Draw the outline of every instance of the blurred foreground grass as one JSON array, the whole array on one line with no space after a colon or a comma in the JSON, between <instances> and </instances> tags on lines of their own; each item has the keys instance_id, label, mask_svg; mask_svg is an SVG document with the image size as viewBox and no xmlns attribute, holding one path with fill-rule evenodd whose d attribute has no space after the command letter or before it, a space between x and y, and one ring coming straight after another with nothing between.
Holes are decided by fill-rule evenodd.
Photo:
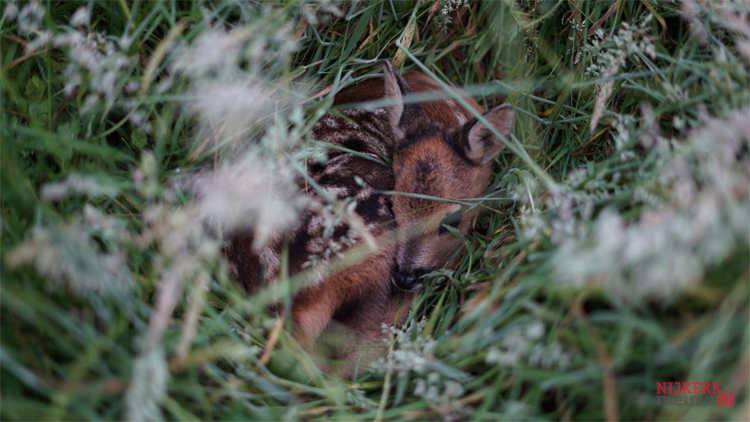
<instances>
[{"instance_id":1,"label":"blurred foreground grass","mask_svg":"<svg viewBox=\"0 0 750 422\"><path fill-rule=\"evenodd\" d=\"M5 3L0 29L2 249L0 416L8 420L196 419L211 420L354 419L748 420L748 255L750 159L750 7L746 2L574 1L421 1L335 3L291 0L257 4L238 2L81 2ZM422 68L477 97L486 108L507 100L518 110L514 136L524 150L500 154L490 191L480 202L487 210L466 245L467 252L456 268L439 272L418 299L409 329L390 333L395 353L351 383L322 376L258 298L249 298L230 281L218 252L222 242L203 231L188 195L176 187L183 176L249 150L264 163L303 163L319 146L305 137L306 129L330 107L330 96L343 87L378 71L384 58L404 68ZM722 390L734 392L735 407L658 406L656 382L722 381ZM270 199L248 193L249 210L277 215ZM226 137L212 125L215 119L253 129ZM269 109L251 95L282 97Z\"/></svg>"}]
</instances>

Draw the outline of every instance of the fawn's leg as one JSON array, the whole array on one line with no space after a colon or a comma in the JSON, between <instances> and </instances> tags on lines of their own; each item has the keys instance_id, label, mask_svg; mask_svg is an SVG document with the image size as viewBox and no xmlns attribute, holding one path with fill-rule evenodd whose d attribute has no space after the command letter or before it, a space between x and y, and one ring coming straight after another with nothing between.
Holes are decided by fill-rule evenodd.
<instances>
[{"instance_id":1,"label":"fawn's leg","mask_svg":"<svg viewBox=\"0 0 750 422\"><path fill-rule=\"evenodd\" d=\"M304 349L310 349L329 323L335 311L338 304L337 298L325 289L325 284L321 284L306 288L296 294L292 306L292 332L294 337Z\"/></svg>"},{"instance_id":2,"label":"fawn's leg","mask_svg":"<svg viewBox=\"0 0 750 422\"><path fill-rule=\"evenodd\" d=\"M387 310L390 296L390 273L393 260L392 251L386 249L362 262L334 273L318 283L304 288L295 296L292 308L293 335L301 345L309 350L334 317L355 331L367 337L376 337L380 332L383 313ZM351 343L352 336L348 335L342 337ZM339 339L335 344L342 344Z\"/></svg>"},{"instance_id":3,"label":"fawn's leg","mask_svg":"<svg viewBox=\"0 0 750 422\"><path fill-rule=\"evenodd\" d=\"M388 337L383 332L383 327L398 326L402 325L408 316L411 309L411 304L414 294L400 291L393 291L389 290L379 293L384 295L381 301L377 299L378 291L366 296L369 300L357 303L347 318L334 319L326 330L321 343L317 348L324 361L320 366L326 373L347 379L363 373L372 362L384 356L387 351L387 344L384 340Z\"/></svg>"}]
</instances>

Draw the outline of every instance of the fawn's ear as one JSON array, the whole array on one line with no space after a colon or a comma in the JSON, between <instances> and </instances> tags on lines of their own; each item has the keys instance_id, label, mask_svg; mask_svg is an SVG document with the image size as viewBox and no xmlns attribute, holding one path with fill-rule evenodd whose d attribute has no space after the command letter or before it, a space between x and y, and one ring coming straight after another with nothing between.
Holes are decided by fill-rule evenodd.
<instances>
[{"instance_id":1,"label":"fawn's ear","mask_svg":"<svg viewBox=\"0 0 750 422\"><path fill-rule=\"evenodd\" d=\"M388 121L397 139L401 140L407 135L416 133L429 127L429 119L421 106L417 103L412 103L404 104L403 100L403 96L413 92L407 82L397 74L388 60L386 60L383 65L385 98L392 100L392 104L386 107Z\"/></svg>"},{"instance_id":2,"label":"fawn's ear","mask_svg":"<svg viewBox=\"0 0 750 422\"><path fill-rule=\"evenodd\" d=\"M479 164L487 164L504 149L505 143L495 136L486 125L476 119L472 119L456 132L454 141L463 151L466 156L471 160ZM482 116L497 130L497 131L507 138L510 136L514 122L514 110L507 104L503 104L494 108Z\"/></svg>"}]
</instances>

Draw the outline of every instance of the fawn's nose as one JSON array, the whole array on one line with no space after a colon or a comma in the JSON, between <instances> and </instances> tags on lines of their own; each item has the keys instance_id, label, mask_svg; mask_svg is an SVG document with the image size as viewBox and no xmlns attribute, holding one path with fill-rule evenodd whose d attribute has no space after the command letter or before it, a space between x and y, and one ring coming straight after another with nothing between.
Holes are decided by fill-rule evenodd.
<instances>
[{"instance_id":1,"label":"fawn's nose","mask_svg":"<svg viewBox=\"0 0 750 422\"><path fill-rule=\"evenodd\" d=\"M422 286L421 277L428 272L420 268L412 271L399 271L394 275L393 280L394 285L398 288L405 291L409 292L413 292L418 290Z\"/></svg>"}]
</instances>

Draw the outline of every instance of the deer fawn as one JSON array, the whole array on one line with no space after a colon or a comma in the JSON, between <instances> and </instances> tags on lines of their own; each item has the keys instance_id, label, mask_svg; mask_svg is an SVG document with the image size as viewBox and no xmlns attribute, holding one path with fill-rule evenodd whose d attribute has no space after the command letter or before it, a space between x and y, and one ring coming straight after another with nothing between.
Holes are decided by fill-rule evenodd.
<instances>
[{"instance_id":1,"label":"deer fawn","mask_svg":"<svg viewBox=\"0 0 750 422\"><path fill-rule=\"evenodd\" d=\"M241 234L229 240L227 253L236 280L248 289L276 282L280 275L282 250L288 248L288 271L292 276L306 270L311 272L313 280L293 296L291 312L294 336L303 347L310 348L334 319L364 339L378 339L382 324L402 323L408 314L411 295L422 286L421 276L447 264L463 244L444 227L451 226L466 234L476 217L476 212L454 202L423 199L427 196L458 200L481 196L489 181L492 160L505 145L455 100L445 99L419 103L404 102L402 97L413 92L442 91L426 74L410 71L401 76L385 61L384 80L373 79L344 90L335 97L334 105L390 98L392 105L372 110L351 109L327 114L313 127L313 138L346 149L333 149L326 164L309 163L308 174L313 183L299 182L306 195L316 198L323 192L340 200L356 198L355 212L367 230L381 241L379 250L363 261L339 270L316 271L317 267L325 267L326 247L341 252L363 242L348 222L342 222L326 232L326 220L321 210L309 210L289 234L276 236L260 253L252 249L252 234ZM483 115L502 135L509 136L514 117L512 108L502 105ZM350 338L338 346L337 358L348 360L363 344ZM383 165L380 157L392 157L392 166ZM405 193L391 196L377 192L393 190ZM480 112L479 104L467 97L467 102Z\"/></svg>"}]
</instances>

